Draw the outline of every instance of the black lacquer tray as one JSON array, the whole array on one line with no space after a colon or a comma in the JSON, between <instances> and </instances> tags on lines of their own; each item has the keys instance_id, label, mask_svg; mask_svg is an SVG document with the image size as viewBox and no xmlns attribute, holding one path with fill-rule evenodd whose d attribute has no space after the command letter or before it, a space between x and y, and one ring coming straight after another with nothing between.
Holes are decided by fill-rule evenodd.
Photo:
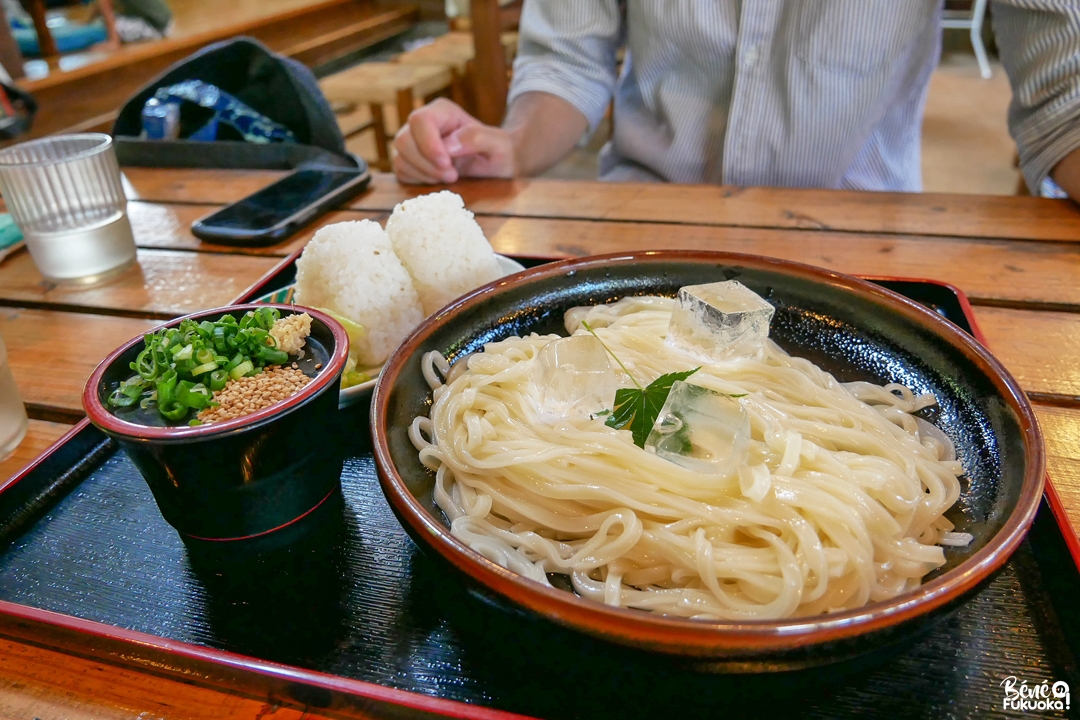
<instances>
[{"instance_id":1,"label":"black lacquer tray","mask_svg":"<svg viewBox=\"0 0 1080 720\"><path fill-rule=\"evenodd\" d=\"M753 676L703 675L673 662L593 640L534 618L486 604L460 585L448 569L421 554L394 517L380 492L371 452L366 405L341 411L340 432L326 446L345 457L341 496L316 534L285 551L253 561L191 555L160 515L146 485L126 456L92 426L80 424L32 468L0 487L0 634L210 685L267 694L285 703L331 708L358 708L380 718L442 714L459 717L505 717L508 712L550 718L603 717L829 717L960 718L1033 714L1003 711L1004 681L1010 675L1030 685L1063 680L1079 692L1080 574L1069 550L1076 536L1058 521L1056 496L1044 501L1028 539L989 586L959 610L908 645L851 664L795 673ZM955 289L936 283L875 279L977 334L965 299ZM292 281L290 265L248 294L253 298ZM1069 714L1043 711L1038 717L1060 717Z\"/></svg>"}]
</instances>

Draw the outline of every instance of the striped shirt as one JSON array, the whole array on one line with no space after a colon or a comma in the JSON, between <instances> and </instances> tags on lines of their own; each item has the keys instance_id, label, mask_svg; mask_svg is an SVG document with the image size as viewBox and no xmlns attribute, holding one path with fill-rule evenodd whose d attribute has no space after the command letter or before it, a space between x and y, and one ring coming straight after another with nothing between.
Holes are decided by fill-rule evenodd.
<instances>
[{"instance_id":1,"label":"striped shirt","mask_svg":"<svg viewBox=\"0 0 1080 720\"><path fill-rule=\"evenodd\" d=\"M930 77L940 53L942 0L527 0L524 5L510 100L524 92L541 91L563 98L579 110L594 130L614 97L614 132L600 156L601 179L914 191L921 189L920 150L922 116ZM1001 57L1014 93L1008 119L1028 184L1035 189L1063 156L1080 145L1080 0L994 0L992 13ZM621 72L616 77L616 51L626 47Z\"/></svg>"}]
</instances>

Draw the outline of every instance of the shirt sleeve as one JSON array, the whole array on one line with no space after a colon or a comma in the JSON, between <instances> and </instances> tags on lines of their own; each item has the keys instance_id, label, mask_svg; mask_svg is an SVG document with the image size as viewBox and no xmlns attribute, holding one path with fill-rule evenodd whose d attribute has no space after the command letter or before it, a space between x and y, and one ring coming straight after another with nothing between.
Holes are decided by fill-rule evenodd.
<instances>
[{"instance_id":1,"label":"shirt sleeve","mask_svg":"<svg viewBox=\"0 0 1080 720\"><path fill-rule=\"evenodd\" d=\"M612 97L616 80L616 51L620 41L622 20L618 0L529 0L524 3L519 28L519 46L514 65L508 104L523 93L537 91L552 94L570 103L587 118L591 133L600 122Z\"/></svg>"},{"instance_id":2,"label":"shirt sleeve","mask_svg":"<svg viewBox=\"0 0 1080 720\"><path fill-rule=\"evenodd\" d=\"M1011 82L1013 93L1008 119L1010 132L1017 144L1021 168L1029 187L1035 194L1043 180L1063 157L1080 146L1080 4L1073 0L996 0L993 5L993 24L1001 59Z\"/></svg>"}]
</instances>

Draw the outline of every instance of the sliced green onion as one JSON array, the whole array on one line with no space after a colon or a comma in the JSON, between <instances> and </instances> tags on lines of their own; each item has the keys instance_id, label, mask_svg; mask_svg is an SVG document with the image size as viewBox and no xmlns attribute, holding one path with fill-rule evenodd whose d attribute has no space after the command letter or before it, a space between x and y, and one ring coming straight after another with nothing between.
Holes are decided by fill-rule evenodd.
<instances>
[{"instance_id":1,"label":"sliced green onion","mask_svg":"<svg viewBox=\"0 0 1080 720\"><path fill-rule=\"evenodd\" d=\"M149 348L144 348L139 354L131 367L145 380L152 380L157 376L158 370L152 352Z\"/></svg>"},{"instance_id":2,"label":"sliced green onion","mask_svg":"<svg viewBox=\"0 0 1080 720\"><path fill-rule=\"evenodd\" d=\"M224 326L216 325L212 333L212 339L215 349L219 352L226 352L227 348L225 330Z\"/></svg>"},{"instance_id":3,"label":"sliced green onion","mask_svg":"<svg viewBox=\"0 0 1080 720\"><path fill-rule=\"evenodd\" d=\"M210 391L201 383L194 384L188 381L182 381L177 388L176 397L177 402L200 411L207 406L211 399Z\"/></svg>"},{"instance_id":4,"label":"sliced green onion","mask_svg":"<svg viewBox=\"0 0 1080 720\"><path fill-rule=\"evenodd\" d=\"M174 393L177 383L177 370L169 369L157 380L156 387L158 403L160 407L164 407L172 401L174 397Z\"/></svg>"},{"instance_id":5,"label":"sliced green onion","mask_svg":"<svg viewBox=\"0 0 1080 720\"><path fill-rule=\"evenodd\" d=\"M128 407L134 404L138 398L133 398L125 394L118 388L107 400L108 404L113 407Z\"/></svg>"},{"instance_id":6,"label":"sliced green onion","mask_svg":"<svg viewBox=\"0 0 1080 720\"><path fill-rule=\"evenodd\" d=\"M229 371L229 376L233 379L238 379L246 375L254 370L254 364L249 360L245 360L237 365Z\"/></svg>"},{"instance_id":7,"label":"sliced green onion","mask_svg":"<svg viewBox=\"0 0 1080 720\"><path fill-rule=\"evenodd\" d=\"M174 401L167 403L159 404L159 411L166 419L173 420L180 420L188 413L189 407Z\"/></svg>"},{"instance_id":8,"label":"sliced green onion","mask_svg":"<svg viewBox=\"0 0 1080 720\"><path fill-rule=\"evenodd\" d=\"M257 345L262 346L267 346L267 338L273 339L269 332L260 328L255 328L248 331L250 340Z\"/></svg>"},{"instance_id":9,"label":"sliced green onion","mask_svg":"<svg viewBox=\"0 0 1080 720\"><path fill-rule=\"evenodd\" d=\"M155 408L168 420L184 419L191 408L196 410L215 405L212 394L223 389L231 378L249 377L261 373L266 365L282 365L288 363L289 355L279 349L270 330L282 314L275 308L261 307L240 315L224 315L216 321L182 320L177 326L145 334L143 348L129 366L135 373L110 395L108 403L114 407L127 407L137 402L145 409ZM357 374L354 379L367 380L367 375Z\"/></svg>"},{"instance_id":10,"label":"sliced green onion","mask_svg":"<svg viewBox=\"0 0 1080 720\"><path fill-rule=\"evenodd\" d=\"M258 309L255 313L259 326L268 331L280 317L280 313L276 308L266 307Z\"/></svg>"},{"instance_id":11,"label":"sliced green onion","mask_svg":"<svg viewBox=\"0 0 1080 720\"><path fill-rule=\"evenodd\" d=\"M191 374L192 376L197 377L205 373L215 370L219 367L218 363L212 361L198 366L192 369Z\"/></svg>"},{"instance_id":12,"label":"sliced green onion","mask_svg":"<svg viewBox=\"0 0 1080 720\"><path fill-rule=\"evenodd\" d=\"M139 398L146 384L140 379L136 377L122 382L110 396L107 401L110 406L117 407L128 407L134 404Z\"/></svg>"},{"instance_id":13,"label":"sliced green onion","mask_svg":"<svg viewBox=\"0 0 1080 720\"><path fill-rule=\"evenodd\" d=\"M246 358L242 353L238 352L225 366L225 371L230 371L243 362Z\"/></svg>"},{"instance_id":14,"label":"sliced green onion","mask_svg":"<svg viewBox=\"0 0 1080 720\"><path fill-rule=\"evenodd\" d=\"M170 366L169 356L163 345L158 344L153 348L151 352L154 362L157 375L162 374Z\"/></svg>"},{"instance_id":15,"label":"sliced green onion","mask_svg":"<svg viewBox=\"0 0 1080 720\"><path fill-rule=\"evenodd\" d=\"M269 364L278 365L285 364L288 360L288 353L271 347L264 346L257 349L255 355L258 359L263 360Z\"/></svg>"},{"instance_id":16,"label":"sliced green onion","mask_svg":"<svg viewBox=\"0 0 1080 720\"><path fill-rule=\"evenodd\" d=\"M215 392L223 389L226 385L229 379L228 371L220 369L210 373L209 384L210 382L210 389Z\"/></svg>"}]
</instances>

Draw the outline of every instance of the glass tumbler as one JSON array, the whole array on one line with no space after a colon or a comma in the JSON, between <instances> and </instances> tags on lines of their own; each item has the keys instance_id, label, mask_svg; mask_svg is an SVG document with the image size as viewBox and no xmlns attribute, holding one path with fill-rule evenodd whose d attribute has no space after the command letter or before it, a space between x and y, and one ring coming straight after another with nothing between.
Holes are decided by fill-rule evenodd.
<instances>
[{"instance_id":1,"label":"glass tumbler","mask_svg":"<svg viewBox=\"0 0 1080 720\"><path fill-rule=\"evenodd\" d=\"M26 411L18 392L12 373L8 364L7 349L1 336L0 338L0 459L4 458L18 446L27 432L28 422Z\"/></svg>"},{"instance_id":2,"label":"glass tumbler","mask_svg":"<svg viewBox=\"0 0 1080 720\"><path fill-rule=\"evenodd\" d=\"M49 137L19 144L0 151L0 190L15 221L23 232L26 244L36 265L43 275L54 281L91 283L126 267L135 260L136 250L131 228L126 213L126 200L111 137L100 132Z\"/></svg>"}]
</instances>

